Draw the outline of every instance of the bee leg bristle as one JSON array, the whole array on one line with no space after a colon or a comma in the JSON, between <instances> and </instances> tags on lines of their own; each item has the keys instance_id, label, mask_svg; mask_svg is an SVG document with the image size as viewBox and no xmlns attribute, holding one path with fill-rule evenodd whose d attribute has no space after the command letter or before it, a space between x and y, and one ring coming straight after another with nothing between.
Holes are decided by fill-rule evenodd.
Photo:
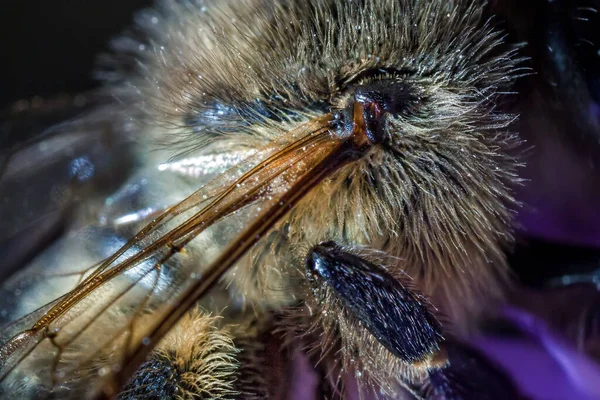
<instances>
[{"instance_id":1,"label":"bee leg bristle","mask_svg":"<svg viewBox=\"0 0 600 400\"><path fill-rule=\"evenodd\" d=\"M242 317L231 330L235 338L234 342L239 352L236 356L239 367L236 376L234 387L238 394L234 399L245 400L252 400L278 398L287 398L293 376L286 376L290 372L291 358L290 351L285 345L281 336L274 331L276 322L276 318L268 312L248 318Z\"/></svg>"},{"instance_id":2,"label":"bee leg bristle","mask_svg":"<svg viewBox=\"0 0 600 400\"><path fill-rule=\"evenodd\" d=\"M426 298L411 287L407 277L399 278L391 275L386 269L367 260L363 257L355 254L333 242L326 242L315 246L308 254L306 264L308 281L313 283L316 297L328 296L331 302L338 304L340 308L369 332L382 346L399 359L408 364L426 367L443 365L445 358L443 354L443 336L442 327Z\"/></svg>"},{"instance_id":3,"label":"bee leg bristle","mask_svg":"<svg viewBox=\"0 0 600 400\"><path fill-rule=\"evenodd\" d=\"M241 351L237 356L239 367L234 387L239 394L236 398L240 400L252 400L265 399L270 397L269 390L269 382L265 375L264 367L266 363L266 348L262 341L257 338L241 337L235 340L236 347Z\"/></svg>"},{"instance_id":4,"label":"bee leg bristle","mask_svg":"<svg viewBox=\"0 0 600 400\"><path fill-rule=\"evenodd\" d=\"M219 399L232 398L236 393L234 386L238 369L236 357L238 351L235 347L232 333L228 327L218 327L219 318L195 310L184 317L161 342L148 361L143 364L118 396L118 400L157 399L185 399L202 398Z\"/></svg>"},{"instance_id":5,"label":"bee leg bristle","mask_svg":"<svg viewBox=\"0 0 600 400\"><path fill-rule=\"evenodd\" d=\"M422 397L429 400L440 400L444 399L461 400L491 400L522 399L516 386L510 378L499 368L478 351L462 344L455 342L446 342L448 357L448 364L443 367L429 370L428 376L416 391Z\"/></svg>"},{"instance_id":6,"label":"bee leg bristle","mask_svg":"<svg viewBox=\"0 0 600 400\"><path fill-rule=\"evenodd\" d=\"M344 390L343 383L338 374L335 373L333 368L327 360L320 360L314 352L311 357L309 354L309 359L317 376L317 381L315 399L322 400L340 400L344 398Z\"/></svg>"}]
</instances>

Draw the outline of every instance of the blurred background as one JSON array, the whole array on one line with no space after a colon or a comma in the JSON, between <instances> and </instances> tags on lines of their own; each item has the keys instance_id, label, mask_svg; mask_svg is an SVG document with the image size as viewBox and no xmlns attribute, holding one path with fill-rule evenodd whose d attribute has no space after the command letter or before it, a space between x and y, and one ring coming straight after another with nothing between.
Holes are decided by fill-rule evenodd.
<instances>
[{"instance_id":1,"label":"blurred background","mask_svg":"<svg viewBox=\"0 0 600 400\"><path fill-rule=\"evenodd\" d=\"M108 41L132 24L134 11L154 3L150 0L104 0L100 1L76 0L4 0L0 17L0 78L0 111L20 99L29 99L35 96L47 97L63 93L77 93L86 91L98 85L91 77L95 60L99 52L108 51Z\"/></svg>"}]
</instances>

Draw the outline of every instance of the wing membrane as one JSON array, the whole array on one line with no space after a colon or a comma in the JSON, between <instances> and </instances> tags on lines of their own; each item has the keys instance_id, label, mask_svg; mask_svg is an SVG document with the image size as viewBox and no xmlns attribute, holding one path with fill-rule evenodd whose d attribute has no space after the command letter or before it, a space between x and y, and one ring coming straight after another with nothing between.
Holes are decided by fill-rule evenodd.
<instances>
[{"instance_id":1,"label":"wing membrane","mask_svg":"<svg viewBox=\"0 0 600 400\"><path fill-rule=\"evenodd\" d=\"M27 131L19 130L11 135L17 143L0 150L0 186L0 253L4 256L0 276L5 278L13 273L16 267L24 264L53 241L71 223L78 205L105 196L121 184L128 176L132 169L133 149L130 136L112 122L91 115L75 121L66 122L48 129L27 141ZM10 144L6 143L0 143L0 147Z\"/></svg>"},{"instance_id":2,"label":"wing membrane","mask_svg":"<svg viewBox=\"0 0 600 400\"><path fill-rule=\"evenodd\" d=\"M330 116L313 120L297 128L199 190L150 223L117 252L102 263L73 290L47 309L39 320L4 344L0 351L2 366L2 386L14 389L12 393L27 395L32 386L21 384L24 376L35 376L38 395L42 390L62 397L81 397L82 393L92 394L101 391L113 396L147 354L179 317L210 289L217 279L231 266L297 202L311 187L345 162L339 151L344 148L340 139L329 132ZM192 252L184 250L193 239ZM243 226L249 227L236 237Z\"/></svg>"}]
</instances>

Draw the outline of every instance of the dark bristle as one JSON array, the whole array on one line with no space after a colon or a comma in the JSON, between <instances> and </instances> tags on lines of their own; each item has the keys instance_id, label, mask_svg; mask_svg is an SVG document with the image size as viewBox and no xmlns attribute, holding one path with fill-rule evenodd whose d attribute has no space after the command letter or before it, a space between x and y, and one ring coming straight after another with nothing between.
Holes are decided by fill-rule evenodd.
<instances>
[{"instance_id":1,"label":"dark bristle","mask_svg":"<svg viewBox=\"0 0 600 400\"><path fill-rule=\"evenodd\" d=\"M428 360L440 351L440 343L443 339L441 325L429 309L428 304L425 298L409 289L383 269L353 254L348 253L331 241L315 247L310 253L307 260L307 270L309 274L327 284L341 304L345 308L388 350L403 361L411 363L420 363Z\"/></svg>"},{"instance_id":2,"label":"dark bristle","mask_svg":"<svg viewBox=\"0 0 600 400\"><path fill-rule=\"evenodd\" d=\"M255 400L269 398L269 389L268 380L263 369L266 362L267 356L265 353L265 344L256 338L241 338L236 341L236 347L240 348L240 353L236 357L240 365L236 375L234 386L235 391L240 393L239 400Z\"/></svg>"}]
</instances>

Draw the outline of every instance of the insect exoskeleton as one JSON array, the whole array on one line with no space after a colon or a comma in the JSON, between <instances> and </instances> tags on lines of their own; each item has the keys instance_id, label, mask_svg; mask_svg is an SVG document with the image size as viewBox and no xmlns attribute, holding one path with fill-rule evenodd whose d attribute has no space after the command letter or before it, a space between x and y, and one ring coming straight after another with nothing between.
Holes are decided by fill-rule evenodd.
<instances>
[{"instance_id":1,"label":"insect exoskeleton","mask_svg":"<svg viewBox=\"0 0 600 400\"><path fill-rule=\"evenodd\" d=\"M3 347L9 359L57 319L56 335L70 335L60 324L63 313L81 312L75 306L112 279L113 271L138 271L158 282L166 276L183 289L160 292L156 282L140 307L127 305L133 327L146 308L158 315L142 344L154 344L188 307L194 307L222 275L228 296L213 299L212 313L229 308L233 315L246 312L260 321L260 331L271 331L275 314L293 312L281 326L293 337L304 329L318 350L319 358L339 374L353 373L359 381L391 395L401 386L415 393L459 391L453 372L466 360L476 360L458 342L476 327L480 316L500 299L508 276L504 250L511 242L511 220L515 204L510 188L519 182L516 172L519 163L510 153L519 142L508 126L516 117L503 109L503 96L522 72L517 50L489 18L485 2L462 0L321 0L307 1L246 0L242 1L173 2L141 15L138 23L146 38L143 43L128 36L118 42L106 90L125 106L118 116L138 130L143 152L160 140L173 152L198 156L252 154L247 159L152 222L124 249L138 251L128 259L119 253L99 267L100 274L82 283L28 331L29 337ZM205 396L226 397L236 393L236 336L248 344L258 335L243 335L225 311L220 322L201 313L183 320L130 382L123 396L142 390L147 377L155 385L173 372L191 394L213 381ZM182 282L183 265L193 264L195 257L200 265L211 259L210 267L193 272L198 283ZM126 371L149 350L140 345L124 351ZM187 259L178 263L169 260L187 249ZM468 396L475 396L486 388L477 385ZM467 365L489 370L479 361ZM208 380L192 377L203 370Z\"/></svg>"},{"instance_id":2,"label":"insect exoskeleton","mask_svg":"<svg viewBox=\"0 0 600 400\"><path fill-rule=\"evenodd\" d=\"M387 262L372 268L394 282L399 293L406 284L422 302L422 328L432 333L420 357L403 359L404 364L443 365L437 354L435 335L444 336L434 319L443 319L444 331L459 337L476 325L479 314L499 300L506 280L505 248L511 241L512 185L517 183L517 161L508 154L518 142L508 127L514 116L501 110L499 98L521 72L515 46L504 43L503 33L488 20L482 2L365 1L353 3L321 1L274 4L266 2L243 2L230 10L226 4L199 16L211 29L201 29L201 35L172 35L171 51L181 51L189 41L206 50L194 58L178 57L175 68L170 62L159 64L163 69L194 72L179 79L172 72L159 77L159 86L178 85L176 91L160 98L159 106L186 111L172 116L180 120L191 118L202 139L223 147L253 146L258 137L265 142L323 115L332 115L328 127L334 134L352 130L359 123L373 144L367 152L318 184L226 277L234 294L243 298L247 305L272 311L306 301L325 329L342 337L341 359L364 359L372 373L401 370L404 377L413 376L413 367L397 368L398 354L382 343L392 339L368 329L367 316L346 304L336 306L332 282L320 278L306 281L306 259L313 245L333 241L353 253L365 248L385 253ZM342 318L341 312L358 319L363 328ZM338 280L335 285L353 285L347 280ZM372 308L373 317L386 309ZM171 95L184 91L189 97Z\"/></svg>"}]
</instances>

